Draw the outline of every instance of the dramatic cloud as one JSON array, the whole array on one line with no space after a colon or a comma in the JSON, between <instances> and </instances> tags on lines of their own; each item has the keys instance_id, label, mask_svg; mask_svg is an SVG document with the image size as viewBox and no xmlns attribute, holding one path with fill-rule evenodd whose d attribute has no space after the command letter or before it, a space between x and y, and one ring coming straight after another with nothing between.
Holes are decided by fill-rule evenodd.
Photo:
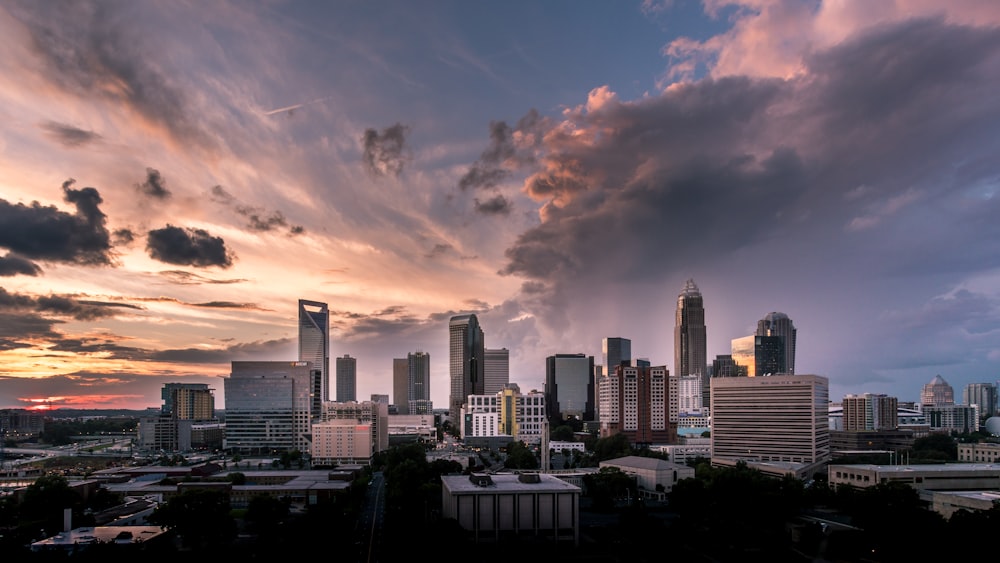
<instances>
[{"instance_id":1,"label":"dramatic cloud","mask_svg":"<svg viewBox=\"0 0 1000 563\"><path fill-rule=\"evenodd\" d=\"M288 234L293 236L306 232L303 226L290 224L281 211L268 211L260 207L250 206L242 204L231 194L220 185L216 185L210 191L209 197L215 202L230 207L239 215L248 219L247 228L260 232L265 232L280 228L287 229Z\"/></svg>"},{"instance_id":2,"label":"dramatic cloud","mask_svg":"<svg viewBox=\"0 0 1000 563\"><path fill-rule=\"evenodd\" d=\"M407 159L405 148L405 143L408 126L397 123L380 131L370 128L366 130L362 138L362 159L366 169L372 176L390 176L398 177L402 172Z\"/></svg>"},{"instance_id":3,"label":"dramatic cloud","mask_svg":"<svg viewBox=\"0 0 1000 563\"><path fill-rule=\"evenodd\" d=\"M112 234L112 239L115 246L128 246L133 243L136 237L135 233L130 228L121 228L113 231Z\"/></svg>"},{"instance_id":4,"label":"dramatic cloud","mask_svg":"<svg viewBox=\"0 0 1000 563\"><path fill-rule=\"evenodd\" d=\"M170 282L177 285L226 285L240 283L248 281L246 278L224 279L215 279L200 275L196 273L176 270L160 271L158 274Z\"/></svg>"},{"instance_id":5,"label":"dramatic cloud","mask_svg":"<svg viewBox=\"0 0 1000 563\"><path fill-rule=\"evenodd\" d=\"M115 12L119 7L100 3L71 2L54 12L41 4L25 3L9 7L11 15L23 23L31 37L33 49L45 67L41 70L50 81L70 94L100 97L113 104L119 104L162 130L178 143L193 143L206 148L214 148L215 142L199 125L194 113L189 110L186 92L169 78L169 74L156 64L157 58L146 56L142 35L121 25L122 20Z\"/></svg>"},{"instance_id":6,"label":"dramatic cloud","mask_svg":"<svg viewBox=\"0 0 1000 563\"><path fill-rule=\"evenodd\" d=\"M32 262L23 258L9 253L8 255L0 257L0 277L8 277L18 275L38 276L42 271L41 268Z\"/></svg>"},{"instance_id":7,"label":"dramatic cloud","mask_svg":"<svg viewBox=\"0 0 1000 563\"><path fill-rule=\"evenodd\" d=\"M28 206L0 200L0 246L29 259L90 265L112 265L110 237L105 225L106 218L99 208L102 200L96 188L71 189L76 180L70 179L63 184L64 200L77 208L75 214L66 213L53 206L42 206L37 201Z\"/></svg>"},{"instance_id":8,"label":"dramatic cloud","mask_svg":"<svg viewBox=\"0 0 1000 563\"><path fill-rule=\"evenodd\" d=\"M150 168L146 168L147 178L142 184L136 184L135 187L139 192L156 199L163 200L169 198L171 193L166 187L165 180L157 169Z\"/></svg>"},{"instance_id":9,"label":"dramatic cloud","mask_svg":"<svg viewBox=\"0 0 1000 563\"><path fill-rule=\"evenodd\" d=\"M112 317L121 313L121 309L141 310L142 307L122 302L111 302L81 299L77 296L52 294L45 296L33 296L9 292L4 288L0 287L0 311L29 311L52 314L84 321Z\"/></svg>"},{"instance_id":10,"label":"dramatic cloud","mask_svg":"<svg viewBox=\"0 0 1000 563\"><path fill-rule=\"evenodd\" d=\"M165 263L203 267L216 266L223 268L229 268L233 262L233 255L226 247L224 240L220 237L213 236L203 229L184 228L168 225L163 228L149 231L147 238L147 250L150 256Z\"/></svg>"},{"instance_id":11,"label":"dramatic cloud","mask_svg":"<svg viewBox=\"0 0 1000 563\"><path fill-rule=\"evenodd\" d=\"M100 135L90 131L83 130L73 126L55 122L49 121L41 124L39 126L60 143L69 148L78 148L101 139Z\"/></svg>"},{"instance_id":12,"label":"dramatic cloud","mask_svg":"<svg viewBox=\"0 0 1000 563\"><path fill-rule=\"evenodd\" d=\"M489 126L491 142L489 147L483 152L479 158L460 179L458 185L461 189L494 187L508 176L512 169L531 164L534 160L531 151L537 147L541 139L538 133L544 130L547 121L541 118L536 110L532 110L521 118L513 129L502 121L492 121Z\"/></svg>"}]
</instances>

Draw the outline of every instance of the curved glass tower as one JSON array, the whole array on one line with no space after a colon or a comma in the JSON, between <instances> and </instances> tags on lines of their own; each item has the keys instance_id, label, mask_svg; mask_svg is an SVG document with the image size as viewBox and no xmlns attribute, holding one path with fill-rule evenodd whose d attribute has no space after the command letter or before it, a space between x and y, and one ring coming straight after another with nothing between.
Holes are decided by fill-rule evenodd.
<instances>
[{"instance_id":1,"label":"curved glass tower","mask_svg":"<svg viewBox=\"0 0 1000 563\"><path fill-rule=\"evenodd\" d=\"M330 401L329 362L329 315L327 303L299 299L298 304L298 323L299 361L308 361L312 363L312 369L321 371L321 401Z\"/></svg>"}]
</instances>

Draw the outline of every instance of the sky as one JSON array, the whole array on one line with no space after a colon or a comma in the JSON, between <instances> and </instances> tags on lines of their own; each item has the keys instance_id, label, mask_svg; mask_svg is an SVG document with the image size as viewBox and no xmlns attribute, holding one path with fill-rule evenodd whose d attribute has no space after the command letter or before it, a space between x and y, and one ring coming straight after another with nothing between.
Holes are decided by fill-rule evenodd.
<instances>
[{"instance_id":1,"label":"sky","mask_svg":"<svg viewBox=\"0 0 1000 563\"><path fill-rule=\"evenodd\" d=\"M522 1L40 1L0 2L0 364L0 408L159 408L165 382L208 383L225 409L224 381L234 360L297 360L297 300L323 301L331 308L331 366L345 353L357 359L357 397L392 393L392 360L420 350L429 354L434 407L448 403L448 319L476 313L488 347L510 350L510 379L524 390L542 390L547 356L583 352L601 363L602 338L628 337L634 357L673 368L674 307L687 279L694 279L705 300L709 363L770 312L785 312L797 327L796 372L827 376L832 400L867 391L918 401L921 387L939 374L960 394L966 383L1000 381L1000 11L994 0L899 0L882 2L746 0Z\"/></svg>"}]
</instances>

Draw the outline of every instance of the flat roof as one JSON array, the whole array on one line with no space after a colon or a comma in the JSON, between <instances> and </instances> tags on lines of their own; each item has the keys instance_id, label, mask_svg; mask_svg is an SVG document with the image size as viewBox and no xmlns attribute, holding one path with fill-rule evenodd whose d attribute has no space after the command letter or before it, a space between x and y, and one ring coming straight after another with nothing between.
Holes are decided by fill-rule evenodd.
<instances>
[{"instance_id":1,"label":"flat roof","mask_svg":"<svg viewBox=\"0 0 1000 563\"><path fill-rule=\"evenodd\" d=\"M910 464L902 465L898 464L892 465L888 464L884 465L878 464L830 464L830 468L837 467L850 468L858 470L914 472L974 471L972 470L1000 472L1000 464L986 463L946 463L944 464Z\"/></svg>"},{"instance_id":2,"label":"flat roof","mask_svg":"<svg viewBox=\"0 0 1000 563\"><path fill-rule=\"evenodd\" d=\"M452 493L469 493L500 490L514 492L580 492L581 488L554 476L538 472L540 483L529 483L521 482L518 474L505 474L477 475L481 477L489 477L492 482L492 485L482 486L473 483L468 475L445 475L441 477L443 485Z\"/></svg>"},{"instance_id":3,"label":"flat roof","mask_svg":"<svg viewBox=\"0 0 1000 563\"><path fill-rule=\"evenodd\" d=\"M64 531L54 536L30 544L33 550L62 548L71 549L76 545L83 545L95 543L127 543L131 544L143 542L166 533L164 529L159 526L100 526L96 527L83 527L74 529L68 532Z\"/></svg>"}]
</instances>

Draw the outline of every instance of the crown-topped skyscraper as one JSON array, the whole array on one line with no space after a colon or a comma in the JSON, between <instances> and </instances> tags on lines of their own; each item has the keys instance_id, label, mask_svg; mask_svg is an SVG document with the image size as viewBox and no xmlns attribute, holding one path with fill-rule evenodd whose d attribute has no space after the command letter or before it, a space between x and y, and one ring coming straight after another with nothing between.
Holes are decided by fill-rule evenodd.
<instances>
[{"instance_id":1,"label":"crown-topped skyscraper","mask_svg":"<svg viewBox=\"0 0 1000 563\"><path fill-rule=\"evenodd\" d=\"M702 294L692 279L688 279L677 300L676 317L674 333L674 376L679 377L691 375L698 375L702 377L702 405L709 405L710 383L707 370L707 343L705 320L705 312Z\"/></svg>"}]
</instances>

